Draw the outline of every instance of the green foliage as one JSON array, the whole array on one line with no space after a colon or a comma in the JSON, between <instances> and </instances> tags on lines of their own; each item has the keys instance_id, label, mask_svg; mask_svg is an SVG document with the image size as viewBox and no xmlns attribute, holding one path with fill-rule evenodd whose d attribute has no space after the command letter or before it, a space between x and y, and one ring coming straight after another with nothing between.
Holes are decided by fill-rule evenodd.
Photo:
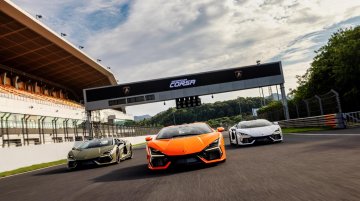
<instances>
[{"instance_id":1,"label":"green foliage","mask_svg":"<svg viewBox=\"0 0 360 201\"><path fill-rule=\"evenodd\" d=\"M258 97L251 97L245 98L241 97L234 100L230 100L226 101L204 104L198 107L181 109L170 108L167 110L159 113L153 117L139 122L140 125L156 125L156 124L164 126L173 125L174 123L179 124L195 122L201 122L211 120L210 123L214 125L221 125L227 122L230 122L240 114L240 109L239 104L241 107L241 115L246 116L252 114L252 108L257 108L261 107L261 102L262 98Z\"/></svg>"},{"instance_id":2,"label":"green foliage","mask_svg":"<svg viewBox=\"0 0 360 201\"><path fill-rule=\"evenodd\" d=\"M301 133L315 131L319 131L330 130L334 128L328 127L306 127L304 128L282 128L282 130L283 134L292 133Z\"/></svg>"},{"instance_id":3,"label":"green foliage","mask_svg":"<svg viewBox=\"0 0 360 201\"><path fill-rule=\"evenodd\" d=\"M354 27L356 28L341 29L331 36L327 44L322 47L316 52L317 54L313 60L311 66L303 76L297 76L299 86L291 92L295 100L299 100L308 98L318 94L323 94L333 89L339 92L342 99L343 110L348 111L360 110L360 88L359 90L360 82L360 26Z\"/></svg>"}]
</instances>

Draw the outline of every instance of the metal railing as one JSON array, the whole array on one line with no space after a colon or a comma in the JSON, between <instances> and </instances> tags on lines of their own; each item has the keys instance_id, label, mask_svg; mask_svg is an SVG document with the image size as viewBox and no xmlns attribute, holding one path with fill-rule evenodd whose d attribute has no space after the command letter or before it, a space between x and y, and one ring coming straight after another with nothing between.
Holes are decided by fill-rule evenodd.
<instances>
[{"instance_id":1,"label":"metal railing","mask_svg":"<svg viewBox=\"0 0 360 201\"><path fill-rule=\"evenodd\" d=\"M324 94L320 95L316 95L313 97L295 102L296 101L289 101L288 105L289 109L289 113L290 119L294 119L301 118L316 116L326 115L327 114L342 113L340 98L338 93L334 90L330 90L330 91ZM280 121L285 119L283 109L282 107L279 109L275 109L259 114L259 117L267 119L271 121Z\"/></svg>"},{"instance_id":2,"label":"metal railing","mask_svg":"<svg viewBox=\"0 0 360 201\"><path fill-rule=\"evenodd\" d=\"M65 142L80 141L94 137L98 138L105 137L130 137L150 135L158 133L161 128L153 127L127 126L112 124L95 122L90 124L86 123L86 121L69 119L65 119L53 118L50 123L48 122L44 122L45 118L40 118L36 124L33 122L27 122L27 118L25 115L21 122L16 122L4 121L4 118L1 118L1 135L2 147L17 146L21 146L33 144L58 143ZM90 136L89 127L89 124L93 132L93 136Z\"/></svg>"},{"instance_id":3,"label":"metal railing","mask_svg":"<svg viewBox=\"0 0 360 201\"><path fill-rule=\"evenodd\" d=\"M356 111L356 112L343 113L343 118L345 119L346 123L346 127L355 127L360 126L360 111Z\"/></svg>"}]
</instances>

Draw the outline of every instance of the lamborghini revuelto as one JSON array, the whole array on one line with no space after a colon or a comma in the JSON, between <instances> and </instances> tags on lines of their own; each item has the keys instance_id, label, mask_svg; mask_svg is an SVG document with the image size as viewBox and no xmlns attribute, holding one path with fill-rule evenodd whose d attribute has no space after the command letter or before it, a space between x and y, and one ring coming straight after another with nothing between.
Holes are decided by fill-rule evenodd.
<instances>
[{"instance_id":1,"label":"lamborghini revuelto","mask_svg":"<svg viewBox=\"0 0 360 201\"><path fill-rule=\"evenodd\" d=\"M255 120L247 121L242 121L235 125L229 129L229 137L231 145L248 145L253 144L257 142L282 142L283 138L282 131L279 125L275 123L272 123L267 120L263 119L259 119Z\"/></svg>"},{"instance_id":2,"label":"lamborghini revuelto","mask_svg":"<svg viewBox=\"0 0 360 201\"><path fill-rule=\"evenodd\" d=\"M69 169L73 169L81 166L92 165L104 165L114 163L119 163L123 160L133 157L132 145L129 141L115 138L103 138L101 139L94 139L80 143L79 145L73 147L71 151L69 151L67 159L67 165Z\"/></svg>"},{"instance_id":3,"label":"lamborghini revuelto","mask_svg":"<svg viewBox=\"0 0 360 201\"><path fill-rule=\"evenodd\" d=\"M214 131L211 127L204 123L194 123L192 124L188 124L165 127L166 128L161 129L155 138L147 137L146 139L147 143L146 150L147 152L148 168L152 170L166 169L172 166L176 166L198 164L207 164L223 162L226 160L226 154L224 144L224 139L221 132L225 129L221 127Z\"/></svg>"}]
</instances>

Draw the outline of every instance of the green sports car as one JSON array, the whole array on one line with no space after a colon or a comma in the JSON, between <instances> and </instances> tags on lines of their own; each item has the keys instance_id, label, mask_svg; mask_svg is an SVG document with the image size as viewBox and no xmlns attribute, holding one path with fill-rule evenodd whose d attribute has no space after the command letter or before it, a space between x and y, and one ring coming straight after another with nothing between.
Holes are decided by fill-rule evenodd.
<instances>
[{"instance_id":1,"label":"green sports car","mask_svg":"<svg viewBox=\"0 0 360 201\"><path fill-rule=\"evenodd\" d=\"M102 165L114 163L119 163L126 159L132 158L133 154L132 148L132 144L128 140L124 140L115 138L104 138L100 139L94 139L82 142L79 144L74 146L71 151L69 151L67 158L67 165L69 169L74 169L82 166L91 165Z\"/></svg>"}]
</instances>

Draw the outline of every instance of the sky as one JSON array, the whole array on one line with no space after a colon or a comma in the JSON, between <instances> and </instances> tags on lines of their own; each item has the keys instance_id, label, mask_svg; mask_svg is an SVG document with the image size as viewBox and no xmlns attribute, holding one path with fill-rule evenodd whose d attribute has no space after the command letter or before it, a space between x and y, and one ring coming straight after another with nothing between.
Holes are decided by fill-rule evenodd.
<instances>
[{"instance_id":1,"label":"sky","mask_svg":"<svg viewBox=\"0 0 360 201\"><path fill-rule=\"evenodd\" d=\"M59 1L37 0L13 0L14 3L34 17L38 14L42 15L41 22L57 33L67 33L65 39L77 46L84 46L83 51L94 59L100 59L103 66L110 67L120 84L137 81L237 67L255 64L257 59L263 63L277 61L282 61L286 92L297 87L295 76L304 74L309 67L316 51L326 43L331 34L341 28L353 27L360 24L360 1L356 0L205 0L94 0L65 0ZM147 114L154 115L159 112L175 106L175 100L157 103L127 107L127 113L135 115L142 115ZM252 89L213 95L215 96L202 96L202 102L208 103L242 97L259 96L259 89ZM268 88L264 88L264 95L270 94ZM272 91L277 92L273 86Z\"/></svg>"}]
</instances>

